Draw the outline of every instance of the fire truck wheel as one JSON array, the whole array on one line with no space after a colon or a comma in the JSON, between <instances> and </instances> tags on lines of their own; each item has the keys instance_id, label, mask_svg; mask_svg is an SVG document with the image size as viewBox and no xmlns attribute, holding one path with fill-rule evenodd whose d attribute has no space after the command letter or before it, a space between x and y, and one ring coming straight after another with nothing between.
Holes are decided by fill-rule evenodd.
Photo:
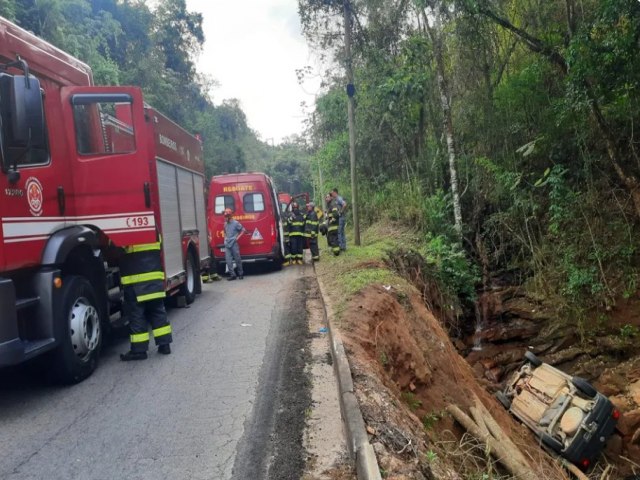
<instances>
[{"instance_id":1,"label":"fire truck wheel","mask_svg":"<svg viewBox=\"0 0 640 480\"><path fill-rule=\"evenodd\" d=\"M199 272L196 266L195 254L190 250L187 256L187 261L185 266L186 274L186 278L180 289L180 294L184 296L187 304L190 304L194 302L196 294L199 288L199 283L201 279Z\"/></svg>"},{"instance_id":2,"label":"fire truck wheel","mask_svg":"<svg viewBox=\"0 0 640 480\"><path fill-rule=\"evenodd\" d=\"M88 377L96 368L102 340L102 328L97 298L91 283L86 278L76 275L64 276L61 295L63 307L58 314L56 321L60 322L59 327L61 334L61 343L54 352L53 369L57 380L63 383L77 383Z\"/></svg>"}]
</instances>

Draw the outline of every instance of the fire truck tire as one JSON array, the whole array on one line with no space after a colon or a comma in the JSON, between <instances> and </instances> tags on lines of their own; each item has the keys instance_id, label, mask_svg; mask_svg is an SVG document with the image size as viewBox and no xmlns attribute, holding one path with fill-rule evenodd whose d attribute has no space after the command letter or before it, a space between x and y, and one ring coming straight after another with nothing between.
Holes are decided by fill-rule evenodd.
<instances>
[{"instance_id":1,"label":"fire truck tire","mask_svg":"<svg viewBox=\"0 0 640 480\"><path fill-rule=\"evenodd\" d=\"M56 320L61 334L61 344L53 351L53 372L56 380L62 383L69 384L77 383L88 377L97 367L103 332L100 315L100 310L95 292L91 284L86 278L76 275L64 276L61 295L62 308L59 312Z\"/></svg>"},{"instance_id":2,"label":"fire truck tire","mask_svg":"<svg viewBox=\"0 0 640 480\"><path fill-rule=\"evenodd\" d=\"M180 288L180 294L184 296L187 304L191 304L195 301L196 293L200 287L199 282L201 282L201 278L197 267L197 263L193 251L189 250L185 267L186 275L185 283Z\"/></svg>"}]
</instances>

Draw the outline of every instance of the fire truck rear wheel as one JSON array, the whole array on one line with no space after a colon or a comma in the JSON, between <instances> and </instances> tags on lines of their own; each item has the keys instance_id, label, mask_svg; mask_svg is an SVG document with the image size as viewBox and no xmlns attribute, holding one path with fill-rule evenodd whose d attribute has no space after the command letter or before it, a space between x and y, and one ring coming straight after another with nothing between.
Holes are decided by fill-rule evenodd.
<instances>
[{"instance_id":1,"label":"fire truck rear wheel","mask_svg":"<svg viewBox=\"0 0 640 480\"><path fill-rule=\"evenodd\" d=\"M180 292L185 298L187 304L190 304L194 302L199 286L201 279L193 251L190 250L187 256L187 261L185 266L186 274L185 282L181 287Z\"/></svg>"},{"instance_id":2,"label":"fire truck rear wheel","mask_svg":"<svg viewBox=\"0 0 640 480\"><path fill-rule=\"evenodd\" d=\"M61 294L62 308L58 314L57 320L61 337L61 343L54 352L53 367L56 380L67 384L80 382L89 376L96 369L102 340L102 326L96 294L91 284L86 278L75 275L64 276Z\"/></svg>"}]
</instances>

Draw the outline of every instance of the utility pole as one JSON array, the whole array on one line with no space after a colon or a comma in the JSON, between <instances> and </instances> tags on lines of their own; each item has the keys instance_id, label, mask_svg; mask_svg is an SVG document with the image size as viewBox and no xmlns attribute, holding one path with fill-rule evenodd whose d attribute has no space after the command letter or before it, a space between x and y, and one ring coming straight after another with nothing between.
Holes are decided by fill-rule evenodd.
<instances>
[{"instance_id":1,"label":"utility pole","mask_svg":"<svg viewBox=\"0 0 640 480\"><path fill-rule=\"evenodd\" d=\"M325 204L324 199L325 195L324 190L324 186L323 179L322 170L319 158L318 159L318 164L319 182L318 195L314 198L319 198L319 202L318 205L322 205L323 206L323 210L325 209L324 204Z\"/></svg>"},{"instance_id":2,"label":"utility pole","mask_svg":"<svg viewBox=\"0 0 640 480\"><path fill-rule=\"evenodd\" d=\"M351 49L351 42L352 40L350 6L349 0L343 0L345 32L345 45L346 67L347 79L348 83L346 89L348 97L348 125L349 131L351 183L352 197L352 206L354 229L354 242L356 246L360 246L360 234L358 208L358 203L356 173L355 124L355 109L354 100L355 90Z\"/></svg>"}]
</instances>

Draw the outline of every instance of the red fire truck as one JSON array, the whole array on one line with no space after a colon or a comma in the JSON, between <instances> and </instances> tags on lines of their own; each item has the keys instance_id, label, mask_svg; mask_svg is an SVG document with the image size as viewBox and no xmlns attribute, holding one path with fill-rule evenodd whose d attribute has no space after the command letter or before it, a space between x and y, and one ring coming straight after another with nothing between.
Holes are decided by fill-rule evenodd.
<instances>
[{"instance_id":1,"label":"red fire truck","mask_svg":"<svg viewBox=\"0 0 640 480\"><path fill-rule=\"evenodd\" d=\"M208 217L212 256L219 273L223 273L225 268L224 237L224 210L229 207L234 213L234 218L240 222L248 233L238 240L243 263L270 262L277 268L281 267L284 256L283 236L279 203L272 179L268 175L258 172L227 174L212 177L209 190Z\"/></svg>"},{"instance_id":2,"label":"red fire truck","mask_svg":"<svg viewBox=\"0 0 640 480\"><path fill-rule=\"evenodd\" d=\"M202 147L199 141L144 102L139 88L93 86L90 67L0 17L0 183L0 219L0 367L17 364L46 353L53 373L62 382L77 382L87 377L95 369L102 340L111 320L117 320L121 297L116 251L122 246L154 242L160 233L168 294L181 294L189 304L200 290L200 269L207 268L210 260L207 238Z\"/></svg>"}]
</instances>

